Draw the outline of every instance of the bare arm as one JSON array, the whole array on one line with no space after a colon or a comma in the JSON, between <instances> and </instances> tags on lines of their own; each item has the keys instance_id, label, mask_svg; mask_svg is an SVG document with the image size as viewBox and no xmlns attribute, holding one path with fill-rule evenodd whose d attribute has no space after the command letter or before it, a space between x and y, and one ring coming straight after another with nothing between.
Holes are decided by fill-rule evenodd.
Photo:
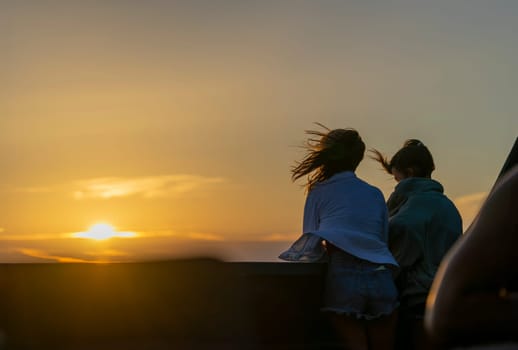
<instances>
[{"instance_id":1,"label":"bare arm","mask_svg":"<svg viewBox=\"0 0 518 350\"><path fill-rule=\"evenodd\" d=\"M432 286L427 303L427 310L425 318L425 325L432 336L442 342L456 342L460 340L469 339L475 342L483 340L496 341L512 338L514 334L518 334L518 295L507 289L518 277L518 265L516 260L518 256L518 167L514 167L499 183L487 199L476 220L448 254L442 263Z\"/></svg>"}]
</instances>

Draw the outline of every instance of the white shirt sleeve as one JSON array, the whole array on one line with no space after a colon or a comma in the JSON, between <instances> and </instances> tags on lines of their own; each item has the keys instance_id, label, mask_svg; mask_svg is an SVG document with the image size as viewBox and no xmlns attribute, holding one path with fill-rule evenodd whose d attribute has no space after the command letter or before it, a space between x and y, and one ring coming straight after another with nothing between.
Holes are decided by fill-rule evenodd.
<instances>
[{"instance_id":1,"label":"white shirt sleeve","mask_svg":"<svg viewBox=\"0 0 518 350\"><path fill-rule=\"evenodd\" d=\"M325 254L325 250L322 244L322 238L312 233L318 231L319 222L317 204L310 192L306 198L303 221L303 235L297 239L288 250L280 254L279 258L288 261L311 262L321 261Z\"/></svg>"}]
</instances>

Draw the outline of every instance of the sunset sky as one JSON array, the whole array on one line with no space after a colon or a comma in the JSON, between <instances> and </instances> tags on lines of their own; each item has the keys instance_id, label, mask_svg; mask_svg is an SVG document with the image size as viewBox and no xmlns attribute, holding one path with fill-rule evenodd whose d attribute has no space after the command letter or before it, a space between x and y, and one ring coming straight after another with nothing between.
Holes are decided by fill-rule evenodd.
<instances>
[{"instance_id":1,"label":"sunset sky","mask_svg":"<svg viewBox=\"0 0 518 350\"><path fill-rule=\"evenodd\" d=\"M300 185L291 183L289 169L303 154L300 148L306 129L314 129L317 121L331 128L354 127L360 132L368 147L375 147L390 156L409 138L420 138L433 152L437 169L433 176L444 185L447 195L457 203L467 225L490 189L518 133L518 1L450 1L254 1L250 0L122 1L0 1L0 161L0 262L27 261L114 261L145 260L194 255L211 255L230 260L276 260L278 253L300 234L304 192ZM357 171L358 176L377 186L388 196L396 183L372 161L366 158ZM95 240L76 235L99 223L111 224L116 232L134 232L134 236Z\"/></svg>"}]
</instances>

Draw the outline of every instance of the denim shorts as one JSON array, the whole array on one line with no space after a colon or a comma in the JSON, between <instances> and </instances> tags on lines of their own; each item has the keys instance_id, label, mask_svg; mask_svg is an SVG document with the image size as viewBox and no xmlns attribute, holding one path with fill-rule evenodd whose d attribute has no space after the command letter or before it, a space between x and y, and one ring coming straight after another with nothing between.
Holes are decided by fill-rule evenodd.
<instances>
[{"instance_id":1,"label":"denim shorts","mask_svg":"<svg viewBox=\"0 0 518 350\"><path fill-rule=\"evenodd\" d=\"M336 250L329 254L329 262L326 280L323 311L346 315L360 319L372 320L392 313L398 306L398 294L391 270L385 266L357 258L340 250Z\"/></svg>"}]
</instances>

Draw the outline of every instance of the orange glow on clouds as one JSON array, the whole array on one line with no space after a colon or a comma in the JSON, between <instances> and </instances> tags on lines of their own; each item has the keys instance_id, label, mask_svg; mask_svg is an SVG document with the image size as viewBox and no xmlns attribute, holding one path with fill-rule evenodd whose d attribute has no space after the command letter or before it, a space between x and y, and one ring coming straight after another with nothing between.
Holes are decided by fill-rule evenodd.
<instances>
[{"instance_id":1,"label":"orange glow on clouds","mask_svg":"<svg viewBox=\"0 0 518 350\"><path fill-rule=\"evenodd\" d=\"M50 254L44 251L36 249L27 249L23 248L25 249L20 249L20 253L24 255L40 259L55 261L61 263L106 263L109 261L101 260L87 260L79 258L72 257L66 256L62 256Z\"/></svg>"},{"instance_id":2,"label":"orange glow on clouds","mask_svg":"<svg viewBox=\"0 0 518 350\"><path fill-rule=\"evenodd\" d=\"M466 230L470 225L475 218L488 195L488 192L477 192L479 193L474 193L455 198L454 202L458 209L462 217L463 221L463 229Z\"/></svg>"},{"instance_id":3,"label":"orange glow on clouds","mask_svg":"<svg viewBox=\"0 0 518 350\"><path fill-rule=\"evenodd\" d=\"M199 175L181 174L173 174L171 175L139 177L133 178L118 178L114 177L108 178L98 178L81 181L76 184L81 189L74 191L74 198L79 199L95 198L106 199L133 196L141 196L145 198L151 198L168 197L192 191L206 185L211 184L224 182L224 178L214 177L207 177Z\"/></svg>"}]
</instances>

